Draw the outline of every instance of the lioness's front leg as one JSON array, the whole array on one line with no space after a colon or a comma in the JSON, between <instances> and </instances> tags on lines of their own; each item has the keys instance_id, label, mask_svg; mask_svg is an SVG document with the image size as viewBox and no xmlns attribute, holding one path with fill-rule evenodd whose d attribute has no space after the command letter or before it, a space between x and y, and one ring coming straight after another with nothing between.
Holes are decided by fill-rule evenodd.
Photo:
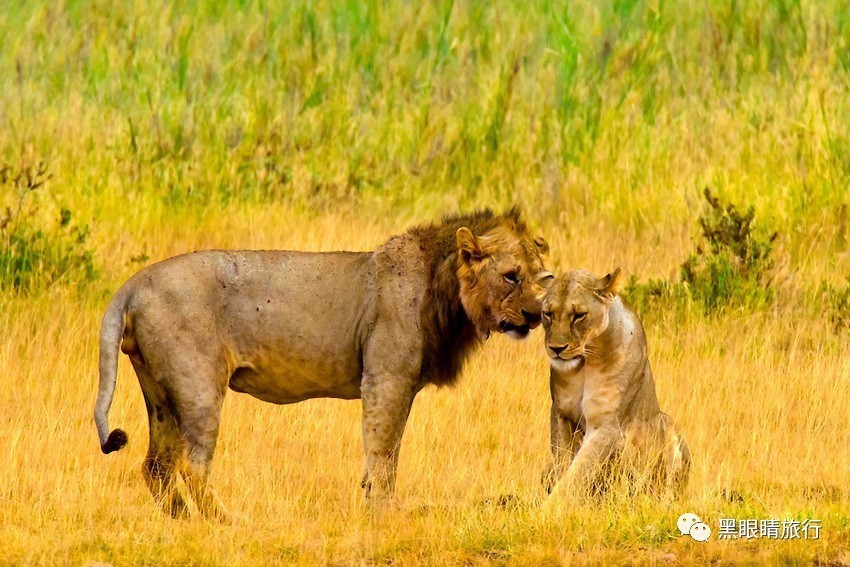
<instances>
[{"instance_id":1,"label":"lioness's front leg","mask_svg":"<svg viewBox=\"0 0 850 567\"><path fill-rule=\"evenodd\" d=\"M563 479L553 489L552 494L562 494L572 497L581 497L596 483L606 461L615 453L622 441L619 428L615 426L603 426L588 432L585 436L578 451L568 469Z\"/></svg>"},{"instance_id":2,"label":"lioness's front leg","mask_svg":"<svg viewBox=\"0 0 850 567\"><path fill-rule=\"evenodd\" d=\"M578 423L562 415L553 403L550 412L550 442L553 459L542 477L543 486L547 493L551 493L552 489L561 477L566 469L571 463L582 442L583 432L579 427Z\"/></svg>"}]
</instances>

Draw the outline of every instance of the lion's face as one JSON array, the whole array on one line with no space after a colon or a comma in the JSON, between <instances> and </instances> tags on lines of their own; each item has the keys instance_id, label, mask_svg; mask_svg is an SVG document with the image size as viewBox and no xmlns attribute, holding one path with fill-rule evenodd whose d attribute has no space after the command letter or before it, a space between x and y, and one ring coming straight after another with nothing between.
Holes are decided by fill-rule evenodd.
<instances>
[{"instance_id":1,"label":"lion's face","mask_svg":"<svg viewBox=\"0 0 850 567\"><path fill-rule=\"evenodd\" d=\"M464 308L480 335L487 337L492 332L502 332L513 338L523 338L540 323L541 304L545 291L541 284L544 279L553 277L544 269L542 257L548 250L548 244L540 237L530 237L524 229L506 219L504 225L480 235L475 235L467 228L462 228L457 231L458 252L460 260L457 274L460 284L460 297Z\"/></svg>"},{"instance_id":2,"label":"lion's face","mask_svg":"<svg viewBox=\"0 0 850 567\"><path fill-rule=\"evenodd\" d=\"M603 278L599 278L583 270L575 270L557 278L553 281L545 296L542 307L542 320L546 335L545 340L547 354L553 367L564 370L577 369L583 364L587 356L594 354L587 344L607 330L609 322L609 308L613 299L620 291L622 284L619 268Z\"/></svg>"}]
</instances>

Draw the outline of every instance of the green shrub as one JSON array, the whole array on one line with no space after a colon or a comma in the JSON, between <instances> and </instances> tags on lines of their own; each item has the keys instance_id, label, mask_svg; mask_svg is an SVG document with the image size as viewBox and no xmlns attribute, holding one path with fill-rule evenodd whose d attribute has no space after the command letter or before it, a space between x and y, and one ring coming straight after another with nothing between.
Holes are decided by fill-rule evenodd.
<instances>
[{"instance_id":1,"label":"green shrub","mask_svg":"<svg viewBox=\"0 0 850 567\"><path fill-rule=\"evenodd\" d=\"M642 285L633 275L626 289L626 296L639 311L646 311L661 299L666 304L690 301L699 306L709 315L729 306L760 307L770 302L775 294L772 286L773 246L777 233L769 234L752 226L756 214L752 205L742 214L734 205L723 203L706 188L704 194L710 209L699 218L701 237L695 253L691 254L680 267L679 282L651 279Z\"/></svg>"},{"instance_id":2,"label":"green shrub","mask_svg":"<svg viewBox=\"0 0 850 567\"><path fill-rule=\"evenodd\" d=\"M850 277L849 275L843 287L836 287L824 282L821 285L821 296L823 304L828 307L829 320L837 332L850 329Z\"/></svg>"},{"instance_id":3,"label":"green shrub","mask_svg":"<svg viewBox=\"0 0 850 567\"><path fill-rule=\"evenodd\" d=\"M0 167L0 184L15 191L17 199L16 209L7 206L0 220L0 288L25 293L60 283L79 284L87 282L95 278L97 274L92 252L86 247L90 228L74 224L72 211L62 207L58 218L47 226L43 226L36 220L37 206L32 203L31 195L38 191L50 178L45 165L40 162L37 166L22 167L18 172L7 166Z\"/></svg>"},{"instance_id":4,"label":"green shrub","mask_svg":"<svg viewBox=\"0 0 850 567\"><path fill-rule=\"evenodd\" d=\"M650 279L645 283L640 283L637 275L632 274L623 293L629 304L642 316L655 312L657 307L664 306L668 307L672 305L678 306L687 304L691 299L685 286L678 282L672 282L662 279Z\"/></svg>"}]
</instances>

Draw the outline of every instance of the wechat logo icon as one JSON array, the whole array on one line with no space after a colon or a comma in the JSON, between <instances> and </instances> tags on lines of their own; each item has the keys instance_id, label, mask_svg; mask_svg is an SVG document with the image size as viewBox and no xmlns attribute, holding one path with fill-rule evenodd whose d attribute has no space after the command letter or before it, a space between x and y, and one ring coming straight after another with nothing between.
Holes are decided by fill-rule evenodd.
<instances>
[{"instance_id":1,"label":"wechat logo icon","mask_svg":"<svg viewBox=\"0 0 850 567\"><path fill-rule=\"evenodd\" d=\"M688 535L696 541L701 542L707 542L711 535L711 529L707 524L702 522L698 516L692 513L685 513L680 516L677 522L677 527L682 535Z\"/></svg>"}]
</instances>

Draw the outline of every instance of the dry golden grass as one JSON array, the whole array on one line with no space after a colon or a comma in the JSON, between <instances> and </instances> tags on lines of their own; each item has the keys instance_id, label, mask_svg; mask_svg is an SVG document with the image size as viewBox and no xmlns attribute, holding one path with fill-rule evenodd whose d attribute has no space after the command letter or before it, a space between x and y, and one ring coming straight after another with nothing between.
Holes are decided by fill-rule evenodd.
<instances>
[{"instance_id":1,"label":"dry golden grass","mask_svg":"<svg viewBox=\"0 0 850 567\"><path fill-rule=\"evenodd\" d=\"M55 290L34 299L6 300L0 321L0 364L9 378L0 393L0 445L6 454L0 466L0 563L121 564L483 564L669 563L702 564L710 561L792 563L841 558L848 545L848 474L850 361L847 342L831 339L825 323L774 310L717 319L659 316L646 323L661 404L681 424L694 452L693 476L686 498L672 507L614 497L598 505L546 514L540 511L540 475L548 457L548 380L539 331L521 344L496 336L475 356L456 388L426 390L417 398L405 436L399 474L400 506L376 519L363 505L359 481L363 466L357 402L317 400L280 408L236 393L227 397L212 483L238 518L233 525L213 525L202 520L174 521L159 514L141 478L140 465L147 443L146 418L140 390L126 357L122 359L111 422L128 430L131 445L115 455L100 455L91 415L96 386L96 332L106 298ZM185 250L205 247L370 248L401 227L400 221L374 223L333 214L303 221L283 207L267 206L234 210L223 222L198 219L174 227L150 217L132 229L156 235L148 250L154 260ZM566 232L555 226L547 228L556 265L580 265L601 271L615 264L657 267L658 274L672 270L690 243L685 234L663 247L585 226ZM812 517L824 521L819 541L696 542L677 536L675 521L685 510L699 514L716 531L719 517L779 519ZM136 267L120 265L107 268L114 287ZM122 243L110 251L104 240L99 257L128 257ZM743 502L728 502L722 491L740 492Z\"/></svg>"}]
</instances>

